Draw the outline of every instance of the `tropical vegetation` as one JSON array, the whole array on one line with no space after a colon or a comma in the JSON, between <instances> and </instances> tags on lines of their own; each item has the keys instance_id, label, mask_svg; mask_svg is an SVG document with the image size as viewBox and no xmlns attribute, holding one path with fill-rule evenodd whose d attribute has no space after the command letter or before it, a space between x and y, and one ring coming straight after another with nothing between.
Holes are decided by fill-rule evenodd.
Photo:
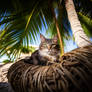
<instances>
[{"instance_id":1,"label":"tropical vegetation","mask_svg":"<svg viewBox=\"0 0 92 92\"><path fill-rule=\"evenodd\" d=\"M4 55L5 53L9 52L9 55L15 56L13 57L16 58L20 55L23 47L29 48L29 44L36 40L36 39L39 35L43 27L48 31L46 32L51 34L51 37L57 33L60 41L61 50L62 54L64 52L63 48L65 43L64 44L64 39L70 39L70 31L71 27L73 32L74 29L72 27L69 17L69 16L73 17L71 16L73 15L69 15L68 10L66 7L68 4L69 6L68 2L74 1L74 3L78 17L82 26L84 30L87 35L86 37L89 42L89 40L87 37L87 36L92 37L92 31L91 33L92 25L92 1L90 0L52 0L25 0L11 0L7 1L3 0L7 3L4 5L5 3L1 2L0 5L0 23L1 27L0 32L0 56ZM84 34L83 36L84 38L82 38L84 42L83 43L86 41L84 36ZM76 42L77 37L74 35L75 38L74 38ZM78 41L80 41L79 38ZM74 21L73 19L72 21ZM83 34L83 30L82 33Z\"/></svg>"}]
</instances>

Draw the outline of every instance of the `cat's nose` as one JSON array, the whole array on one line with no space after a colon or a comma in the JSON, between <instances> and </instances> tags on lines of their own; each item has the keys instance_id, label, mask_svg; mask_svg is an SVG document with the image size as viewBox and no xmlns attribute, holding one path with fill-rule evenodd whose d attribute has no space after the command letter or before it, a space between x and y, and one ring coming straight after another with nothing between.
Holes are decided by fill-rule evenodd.
<instances>
[{"instance_id":1,"label":"cat's nose","mask_svg":"<svg viewBox=\"0 0 92 92\"><path fill-rule=\"evenodd\" d=\"M50 48L52 47L48 45L48 50L52 49Z\"/></svg>"}]
</instances>

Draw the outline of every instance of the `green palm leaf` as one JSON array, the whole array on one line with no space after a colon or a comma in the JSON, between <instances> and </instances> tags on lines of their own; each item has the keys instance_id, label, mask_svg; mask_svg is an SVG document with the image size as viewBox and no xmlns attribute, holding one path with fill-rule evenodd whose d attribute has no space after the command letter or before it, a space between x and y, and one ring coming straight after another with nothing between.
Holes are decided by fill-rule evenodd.
<instances>
[{"instance_id":1,"label":"green palm leaf","mask_svg":"<svg viewBox=\"0 0 92 92\"><path fill-rule=\"evenodd\" d=\"M79 18L81 22L83 28L86 34L90 37L92 37L92 19L87 16L86 16L81 13L77 14L79 15Z\"/></svg>"}]
</instances>

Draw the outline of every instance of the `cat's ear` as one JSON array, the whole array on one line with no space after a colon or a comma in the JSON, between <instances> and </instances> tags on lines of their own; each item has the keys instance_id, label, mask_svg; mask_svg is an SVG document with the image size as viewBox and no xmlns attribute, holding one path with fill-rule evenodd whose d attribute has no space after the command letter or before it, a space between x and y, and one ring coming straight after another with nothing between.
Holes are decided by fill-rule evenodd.
<instances>
[{"instance_id":1,"label":"cat's ear","mask_svg":"<svg viewBox=\"0 0 92 92\"><path fill-rule=\"evenodd\" d=\"M44 42L46 39L41 33L40 36L41 42Z\"/></svg>"},{"instance_id":2,"label":"cat's ear","mask_svg":"<svg viewBox=\"0 0 92 92\"><path fill-rule=\"evenodd\" d=\"M53 37L53 42L56 43L58 42L58 36L57 35Z\"/></svg>"}]
</instances>

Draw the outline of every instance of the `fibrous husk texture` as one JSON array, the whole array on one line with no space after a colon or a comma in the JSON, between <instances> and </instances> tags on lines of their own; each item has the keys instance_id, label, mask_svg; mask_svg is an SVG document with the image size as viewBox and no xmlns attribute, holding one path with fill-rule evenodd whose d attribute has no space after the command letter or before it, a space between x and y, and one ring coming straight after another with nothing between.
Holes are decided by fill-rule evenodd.
<instances>
[{"instance_id":1,"label":"fibrous husk texture","mask_svg":"<svg viewBox=\"0 0 92 92\"><path fill-rule=\"evenodd\" d=\"M39 65L35 65L29 64L24 62L23 59L17 62L11 66L8 72L7 78L8 76L8 81L11 83L12 87L13 88L15 92L92 92L92 46L87 46L85 47L79 48L72 51L64 54L61 58L61 63L55 63L51 65L43 66Z\"/></svg>"}]
</instances>

